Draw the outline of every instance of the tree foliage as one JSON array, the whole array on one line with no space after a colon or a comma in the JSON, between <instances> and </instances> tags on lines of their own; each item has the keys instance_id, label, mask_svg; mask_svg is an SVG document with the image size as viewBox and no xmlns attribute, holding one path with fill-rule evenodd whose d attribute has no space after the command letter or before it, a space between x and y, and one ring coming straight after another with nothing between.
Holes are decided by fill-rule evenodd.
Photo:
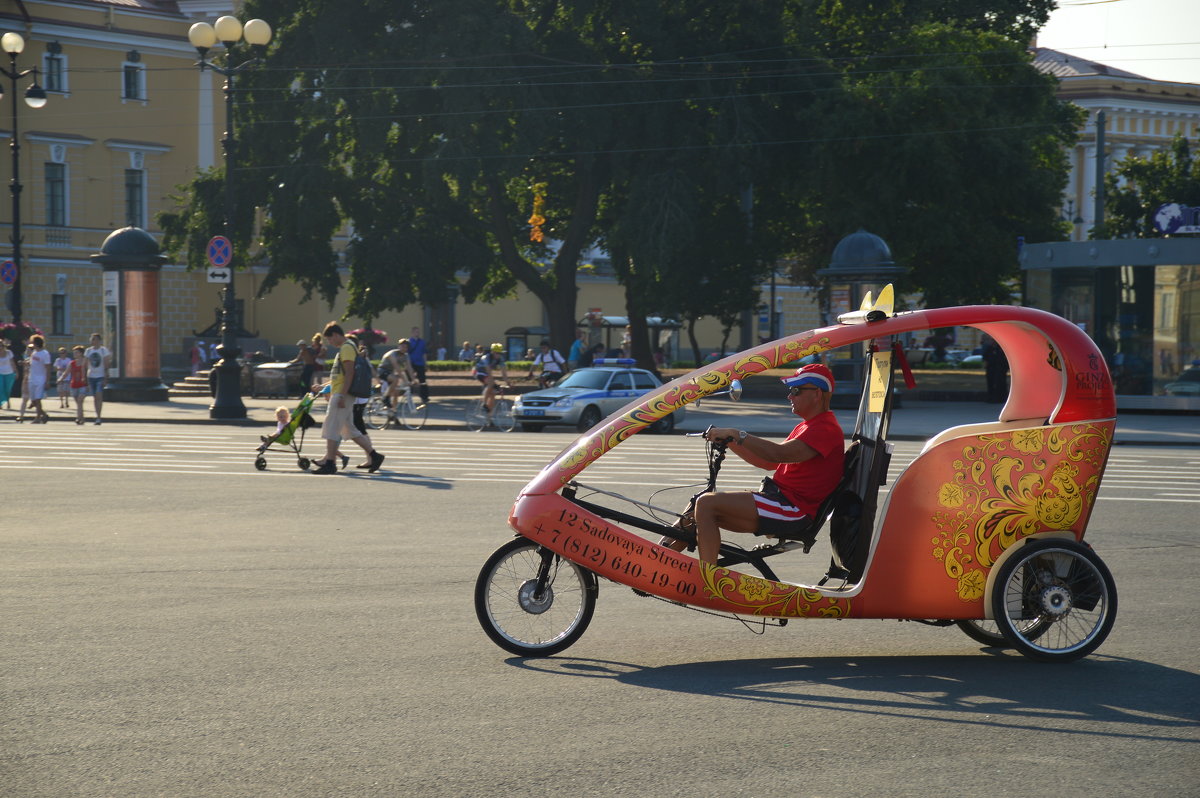
<instances>
[{"instance_id":1,"label":"tree foliage","mask_svg":"<svg viewBox=\"0 0 1200 798\"><path fill-rule=\"evenodd\" d=\"M1105 176L1105 232L1108 237L1154 238L1163 236L1154 226L1154 214L1159 207L1167 203L1177 203L1188 206L1200 206L1200 158L1196 158L1187 139L1177 135L1168 149L1152 153L1149 158L1130 157L1116 164L1113 171Z\"/></svg>"},{"instance_id":2,"label":"tree foliage","mask_svg":"<svg viewBox=\"0 0 1200 798\"><path fill-rule=\"evenodd\" d=\"M1023 43L1046 18L1052 0L820 0L701 2L697 0L458 0L358 3L352 15L336 0L248 0L245 14L271 20L277 29L267 66L239 77L239 218L233 227L239 252L247 251L252 208L265 208L262 257L271 266L263 291L287 279L328 300L347 290L350 313L369 317L416 302L440 304L459 283L468 301L502 298L522 284L542 301L556 347L570 342L575 322L576 274L582 252L597 243L609 250L635 320L652 313L718 317L729 326L754 305L766 265L791 255L803 280L824 265L837 240L861 226L883 236L911 273L904 287L941 302L992 299L1015 268L1015 237L1048 235L1066 171L1060 148L1072 139L1076 117L1053 99L1053 84L1031 68ZM168 247L190 246L207 237L217 171L196 178L187 208L164 219ZM348 285L340 285L332 239L349 224ZM530 240L535 197L545 240ZM648 345L635 337L635 351L648 360Z\"/></svg>"}]
</instances>

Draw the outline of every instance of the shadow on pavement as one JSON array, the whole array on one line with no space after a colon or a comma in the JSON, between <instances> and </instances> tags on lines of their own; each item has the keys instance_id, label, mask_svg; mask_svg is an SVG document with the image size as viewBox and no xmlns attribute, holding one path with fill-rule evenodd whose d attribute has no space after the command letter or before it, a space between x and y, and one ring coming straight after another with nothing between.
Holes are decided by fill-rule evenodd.
<instances>
[{"instance_id":1,"label":"shadow on pavement","mask_svg":"<svg viewBox=\"0 0 1200 798\"><path fill-rule=\"evenodd\" d=\"M1195 734L1200 692L1200 675L1131 659L1096 655L1072 664L1038 664L1006 650L983 649L987 656L828 657L724 660L645 668L629 663L589 659L555 658L511 658L505 661L514 667L582 678L608 678L637 687L823 710L940 721L946 723L988 725L1044 730L1051 724L1058 732L1079 735L1199 743Z\"/></svg>"}]
</instances>

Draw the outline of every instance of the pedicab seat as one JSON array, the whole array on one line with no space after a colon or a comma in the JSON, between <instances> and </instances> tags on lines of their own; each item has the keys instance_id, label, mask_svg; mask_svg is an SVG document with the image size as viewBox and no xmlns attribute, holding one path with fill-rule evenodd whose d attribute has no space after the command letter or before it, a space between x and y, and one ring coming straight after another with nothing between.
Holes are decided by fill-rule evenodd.
<instances>
[{"instance_id":1,"label":"pedicab seat","mask_svg":"<svg viewBox=\"0 0 1200 798\"><path fill-rule=\"evenodd\" d=\"M952 427L944 430L930 438L921 449L923 453L948 440L991 433L1011 431L1017 429L1025 429L1045 426L1049 420L1042 417L1036 418L1014 419L969 424Z\"/></svg>"},{"instance_id":2,"label":"pedicab seat","mask_svg":"<svg viewBox=\"0 0 1200 798\"><path fill-rule=\"evenodd\" d=\"M776 538L782 541L794 540L803 543L803 553L808 553L813 545L820 530L830 515L836 511L840 500L844 500L856 471L861 449L860 443L856 440L852 442L845 452L842 477L835 488L822 502L813 516L790 524L791 528L783 533L776 532L764 533L756 532L755 535Z\"/></svg>"}]
</instances>

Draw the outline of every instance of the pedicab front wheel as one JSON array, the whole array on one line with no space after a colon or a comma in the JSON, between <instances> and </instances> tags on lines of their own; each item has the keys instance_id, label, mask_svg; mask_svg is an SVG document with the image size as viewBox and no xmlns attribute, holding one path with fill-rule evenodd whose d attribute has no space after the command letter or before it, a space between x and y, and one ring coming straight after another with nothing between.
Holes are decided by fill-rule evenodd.
<instances>
[{"instance_id":1,"label":"pedicab front wheel","mask_svg":"<svg viewBox=\"0 0 1200 798\"><path fill-rule=\"evenodd\" d=\"M507 543L491 555L482 568L475 586L475 610L481 626L490 639L503 649L519 656L540 657L558 653L573 644L586 630L593 615L598 588L595 576L574 563L524 538L518 538Z\"/></svg>"},{"instance_id":2,"label":"pedicab front wheel","mask_svg":"<svg viewBox=\"0 0 1200 798\"><path fill-rule=\"evenodd\" d=\"M1117 609L1117 595L1114 580L1101 559L1087 545L1071 540L1045 540L1026 544L1000 567L992 596L992 611L998 627L1013 647L1031 659L1050 662L1066 662L1078 659L1092 652L1106 639L1114 623Z\"/></svg>"}]
</instances>

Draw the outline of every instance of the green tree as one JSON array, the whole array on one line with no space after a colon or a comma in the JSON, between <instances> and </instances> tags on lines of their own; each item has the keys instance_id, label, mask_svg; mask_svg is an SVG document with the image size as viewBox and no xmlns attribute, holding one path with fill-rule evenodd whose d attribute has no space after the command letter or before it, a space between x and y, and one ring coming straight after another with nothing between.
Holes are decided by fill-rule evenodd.
<instances>
[{"instance_id":1,"label":"green tree","mask_svg":"<svg viewBox=\"0 0 1200 798\"><path fill-rule=\"evenodd\" d=\"M1195 157L1186 138L1177 135L1169 148L1152 153L1149 158L1130 157L1116 164L1113 171L1105 176L1105 230L1109 237L1155 238L1163 236L1154 226L1154 212L1165 203L1177 203L1188 206L1200 206L1200 158Z\"/></svg>"}]
</instances>

